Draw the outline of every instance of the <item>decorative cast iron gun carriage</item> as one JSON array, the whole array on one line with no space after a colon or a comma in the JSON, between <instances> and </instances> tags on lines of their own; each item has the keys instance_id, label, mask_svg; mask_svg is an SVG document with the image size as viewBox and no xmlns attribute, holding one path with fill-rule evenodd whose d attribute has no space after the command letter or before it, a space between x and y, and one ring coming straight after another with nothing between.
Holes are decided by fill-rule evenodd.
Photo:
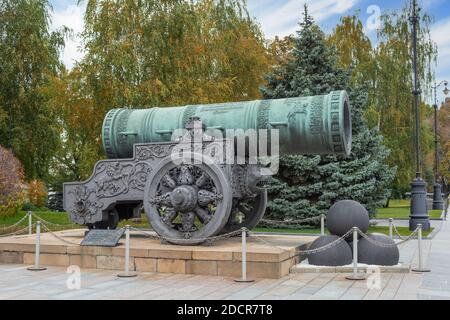
<instances>
[{"instance_id":1,"label":"decorative cast iron gun carriage","mask_svg":"<svg viewBox=\"0 0 450 320\"><path fill-rule=\"evenodd\" d=\"M196 105L174 108L156 108L144 110L116 109L109 112L103 124L103 144L109 159L97 163L92 177L85 182L64 184L64 207L73 222L94 229L115 229L121 219L140 218L143 208L152 227L162 237L175 244L199 244L207 238L234 231L244 227L253 229L263 217L267 204L267 193L263 186L266 177L262 172L264 165L250 161L250 156L243 161L235 151L240 136L226 137L230 129L238 129L242 133L250 129L267 131L266 138L276 129L279 136L279 151L281 155L334 154L349 154L351 149L351 122L350 105L345 91L338 91L322 96L208 105ZM203 138L199 143L185 138L199 135ZM244 138L247 150L255 147L249 139ZM209 132L220 132L226 136L222 140ZM226 155L219 162L216 154ZM272 158L276 156L268 150ZM174 162L174 154L179 156Z\"/></svg>"}]
</instances>

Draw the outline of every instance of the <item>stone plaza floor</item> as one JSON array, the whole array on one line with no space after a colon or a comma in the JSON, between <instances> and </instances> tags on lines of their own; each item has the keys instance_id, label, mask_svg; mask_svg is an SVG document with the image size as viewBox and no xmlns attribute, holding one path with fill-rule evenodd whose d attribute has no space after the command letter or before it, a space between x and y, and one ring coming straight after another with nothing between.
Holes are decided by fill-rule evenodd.
<instances>
[{"instance_id":1,"label":"stone plaza floor","mask_svg":"<svg viewBox=\"0 0 450 320\"><path fill-rule=\"evenodd\" d=\"M323 273L319 274L291 274L279 280L259 280L250 284L239 284L234 282L232 278L194 275L185 275L142 273L136 278L122 279L117 277L117 272L113 271L82 269L80 276L80 288L73 288L75 274L68 274L66 268L51 267L42 272L29 272L24 265L0 265L0 299L16 299L20 300L37 299L64 300L122 300L126 299L165 300L332 300L340 299L345 300L412 300L441 299L450 300L450 221L444 221L438 226L440 230L432 240L424 240L424 255L427 267L431 269L431 273L417 274L413 273L401 274L375 274L370 277L370 281L350 281L345 279L346 274ZM416 240L399 249L404 257L411 257L413 264L417 264Z\"/></svg>"}]
</instances>

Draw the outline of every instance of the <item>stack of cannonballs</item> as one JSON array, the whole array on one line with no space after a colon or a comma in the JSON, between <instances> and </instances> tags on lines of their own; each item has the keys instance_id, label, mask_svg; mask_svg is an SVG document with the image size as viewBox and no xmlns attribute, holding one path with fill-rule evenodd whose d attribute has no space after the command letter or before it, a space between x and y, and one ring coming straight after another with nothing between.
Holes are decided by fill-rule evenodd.
<instances>
[{"instance_id":1,"label":"stack of cannonballs","mask_svg":"<svg viewBox=\"0 0 450 320\"><path fill-rule=\"evenodd\" d=\"M338 202L331 207L327 215L327 227L331 234L328 236L323 236L314 241L310 247L311 250L323 247L337 240L354 227L358 227L362 232L367 233L370 221L368 213L364 206L355 201L346 200ZM381 246L373 244L366 239L360 237L358 240L358 263L370 265L387 266L393 266L399 264L399 251L397 246ZM339 243L326 250L309 255L308 260L310 265L323 266L342 266L351 264L353 259L353 237L351 234L346 240ZM390 245L396 243L387 236L380 234L370 234L367 236L377 242Z\"/></svg>"}]
</instances>

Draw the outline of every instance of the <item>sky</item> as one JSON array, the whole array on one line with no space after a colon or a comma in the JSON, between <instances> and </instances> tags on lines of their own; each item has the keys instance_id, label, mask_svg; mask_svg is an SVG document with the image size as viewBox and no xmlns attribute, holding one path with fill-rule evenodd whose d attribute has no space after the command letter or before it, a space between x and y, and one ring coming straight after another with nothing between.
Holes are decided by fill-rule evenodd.
<instances>
[{"instance_id":1,"label":"sky","mask_svg":"<svg viewBox=\"0 0 450 320\"><path fill-rule=\"evenodd\" d=\"M263 31L267 38L271 38L293 34L297 29L305 1L309 5L310 13L325 33L330 33L342 16L358 12L365 25L365 33L376 43L377 16L389 10L400 10L406 0L247 0L250 14L259 22ZM446 80L450 81L450 0L418 0L421 6L435 18L431 29L433 40L437 43L439 52L436 75L437 83ZM68 39L62 58L66 66L70 68L84 56L80 49L80 38L76 35L83 30L83 17L86 0L79 5L77 0L51 0L53 8L52 21L52 28L57 29L64 25L72 29L75 35L72 39ZM445 98L441 87L438 94L438 100L442 102Z\"/></svg>"}]
</instances>

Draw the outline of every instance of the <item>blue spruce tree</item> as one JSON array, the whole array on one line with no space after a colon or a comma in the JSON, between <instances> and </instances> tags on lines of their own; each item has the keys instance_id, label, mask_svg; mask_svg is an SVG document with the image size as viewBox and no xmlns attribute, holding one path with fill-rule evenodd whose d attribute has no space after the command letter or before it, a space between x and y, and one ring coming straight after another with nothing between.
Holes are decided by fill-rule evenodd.
<instances>
[{"instance_id":1,"label":"blue spruce tree","mask_svg":"<svg viewBox=\"0 0 450 320\"><path fill-rule=\"evenodd\" d=\"M336 90L348 90L352 107L353 137L353 149L350 157L322 156L283 156L280 160L280 171L269 187L270 198L267 216L271 219L287 221L308 219L325 214L332 204L339 200L350 199L361 203L373 214L376 208L384 206L390 195L389 187L394 177L396 169L385 165L390 151L383 145L383 137L377 132L368 128L364 118L364 112L367 105L367 91L364 87L350 88L350 72L336 67L337 56L333 48L326 45L325 36L308 13L306 5L304 17L294 42L292 57L286 64L278 66L267 78L268 82L266 87L261 88L264 98L271 99L326 94Z\"/></svg>"}]
</instances>

